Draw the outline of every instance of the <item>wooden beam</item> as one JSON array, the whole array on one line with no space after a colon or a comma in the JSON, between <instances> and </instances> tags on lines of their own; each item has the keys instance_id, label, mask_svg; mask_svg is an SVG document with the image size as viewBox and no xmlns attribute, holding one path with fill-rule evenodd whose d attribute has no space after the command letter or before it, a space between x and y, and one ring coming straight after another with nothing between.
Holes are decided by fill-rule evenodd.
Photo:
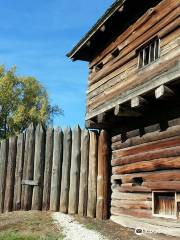
<instances>
[{"instance_id":1,"label":"wooden beam","mask_svg":"<svg viewBox=\"0 0 180 240\"><path fill-rule=\"evenodd\" d=\"M105 123L99 123L93 120L86 120L85 123L85 128L88 129L107 129L111 126L109 124Z\"/></svg>"},{"instance_id":2,"label":"wooden beam","mask_svg":"<svg viewBox=\"0 0 180 240\"><path fill-rule=\"evenodd\" d=\"M103 123L105 121L106 113L105 112L100 114L97 116L97 122L99 123Z\"/></svg>"},{"instance_id":3,"label":"wooden beam","mask_svg":"<svg viewBox=\"0 0 180 240\"><path fill-rule=\"evenodd\" d=\"M89 47L91 46L91 41L89 41L85 44Z\"/></svg>"},{"instance_id":4,"label":"wooden beam","mask_svg":"<svg viewBox=\"0 0 180 240\"><path fill-rule=\"evenodd\" d=\"M155 95L156 99L162 99L173 96L174 94L174 92L168 87L164 85L162 85L155 90Z\"/></svg>"},{"instance_id":5,"label":"wooden beam","mask_svg":"<svg viewBox=\"0 0 180 240\"><path fill-rule=\"evenodd\" d=\"M138 96L131 99L131 107L133 108L137 108L141 106L146 103L147 103L147 99L146 101L143 97L140 96Z\"/></svg>"},{"instance_id":6,"label":"wooden beam","mask_svg":"<svg viewBox=\"0 0 180 240\"><path fill-rule=\"evenodd\" d=\"M159 75L140 85L124 93L124 94L113 97L112 99L104 102L101 106L101 108L95 108L97 109L90 111L92 112L87 112L86 116L86 120L92 119L94 117L103 112L105 112L114 108L118 105L119 105L128 101L135 97L143 94L146 92L150 91L155 88L159 86L159 84L165 84L165 83L174 81L179 78L180 70L180 64L178 63L175 64L175 65L170 68L167 72L164 72Z\"/></svg>"},{"instance_id":7,"label":"wooden beam","mask_svg":"<svg viewBox=\"0 0 180 240\"><path fill-rule=\"evenodd\" d=\"M101 32L105 32L106 28L105 24L104 26L103 24L100 29Z\"/></svg>"},{"instance_id":8,"label":"wooden beam","mask_svg":"<svg viewBox=\"0 0 180 240\"><path fill-rule=\"evenodd\" d=\"M121 105L117 105L114 110L114 114L115 116L126 117L138 117L142 115L139 113L140 112L130 110L120 106Z\"/></svg>"},{"instance_id":9,"label":"wooden beam","mask_svg":"<svg viewBox=\"0 0 180 240\"><path fill-rule=\"evenodd\" d=\"M22 180L22 185L34 186L38 186L39 185L38 181L28 180Z\"/></svg>"}]
</instances>

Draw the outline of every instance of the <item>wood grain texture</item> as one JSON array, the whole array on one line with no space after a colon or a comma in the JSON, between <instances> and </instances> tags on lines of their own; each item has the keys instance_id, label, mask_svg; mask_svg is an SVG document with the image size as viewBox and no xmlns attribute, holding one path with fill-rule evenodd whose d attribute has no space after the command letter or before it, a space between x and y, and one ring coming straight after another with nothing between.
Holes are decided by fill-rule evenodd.
<instances>
[{"instance_id":1,"label":"wood grain texture","mask_svg":"<svg viewBox=\"0 0 180 240\"><path fill-rule=\"evenodd\" d=\"M137 145L144 144L148 143L147 144L147 145L151 142L155 141L159 141L159 143L164 141L165 143L167 140L167 138L171 138L175 137L179 138L180 132L180 125L176 125L178 126L173 126L168 128L166 131L149 133L146 134L141 137L139 136L128 139L124 142L120 142L119 139L121 138L121 134L113 137L112 149L115 150L126 148L129 149L129 148L134 146L137 147ZM114 142L115 141L117 142Z\"/></svg>"},{"instance_id":2,"label":"wood grain texture","mask_svg":"<svg viewBox=\"0 0 180 240\"><path fill-rule=\"evenodd\" d=\"M64 135L63 152L63 156L62 173L61 186L60 205L60 211L64 213L68 213L69 196L70 178L71 161L72 143L72 132L70 128L66 128L64 131Z\"/></svg>"},{"instance_id":3,"label":"wood grain texture","mask_svg":"<svg viewBox=\"0 0 180 240\"><path fill-rule=\"evenodd\" d=\"M35 132L33 124L31 124L27 130L26 133L25 150L24 161L23 176L23 180L33 180L34 166L34 161L35 143ZM22 208L24 210L31 210L32 201L32 197L33 187L31 186L26 185L22 187L22 200L21 198Z\"/></svg>"},{"instance_id":4,"label":"wood grain texture","mask_svg":"<svg viewBox=\"0 0 180 240\"><path fill-rule=\"evenodd\" d=\"M0 150L0 213L2 213L4 209L4 200L5 194L6 178L7 169L8 157L8 146L9 142L7 140L3 140L1 141Z\"/></svg>"},{"instance_id":5,"label":"wood grain texture","mask_svg":"<svg viewBox=\"0 0 180 240\"><path fill-rule=\"evenodd\" d=\"M52 169L53 155L53 142L54 132L53 128L48 128L46 132L46 139L45 162L44 179L43 196L43 210L49 210L50 204L50 200L51 182Z\"/></svg>"},{"instance_id":6,"label":"wood grain texture","mask_svg":"<svg viewBox=\"0 0 180 240\"><path fill-rule=\"evenodd\" d=\"M20 210L21 208L21 201L22 181L23 172L24 158L24 135L23 133L19 135L18 134L17 141L17 147L16 164L15 178L14 195L14 205L13 209L16 210Z\"/></svg>"},{"instance_id":7,"label":"wood grain texture","mask_svg":"<svg viewBox=\"0 0 180 240\"><path fill-rule=\"evenodd\" d=\"M54 130L54 139L53 158L52 172L51 181L51 189L50 206L50 210L53 211L58 211L59 209L60 195L60 191L61 173L62 162L63 146L63 134L62 130L58 128Z\"/></svg>"},{"instance_id":8,"label":"wood grain texture","mask_svg":"<svg viewBox=\"0 0 180 240\"><path fill-rule=\"evenodd\" d=\"M143 172L156 170L179 169L180 167L180 157L172 157L170 158L162 158L149 161L145 161L129 164L123 166L113 167L112 170L113 174L122 174L139 172Z\"/></svg>"},{"instance_id":9,"label":"wood grain texture","mask_svg":"<svg viewBox=\"0 0 180 240\"><path fill-rule=\"evenodd\" d=\"M116 175L112 175L111 179L113 184L116 180L117 179L121 179L122 183L133 183L134 181L134 179L141 178L146 182L166 181L180 181L180 170L164 170L160 171L144 172L143 172L128 174Z\"/></svg>"},{"instance_id":10,"label":"wood grain texture","mask_svg":"<svg viewBox=\"0 0 180 240\"><path fill-rule=\"evenodd\" d=\"M80 173L80 169L81 153L80 148L81 150L81 130L79 126L77 126L77 127L73 129L72 138L72 152L71 161L70 180L69 198L69 202L68 213L70 214L74 214L78 213L79 194L79 189Z\"/></svg>"},{"instance_id":11,"label":"wood grain texture","mask_svg":"<svg viewBox=\"0 0 180 240\"><path fill-rule=\"evenodd\" d=\"M152 212L151 210L143 209L126 209L115 207L111 207L111 214L114 215L121 215L121 214L133 216L141 218L152 218Z\"/></svg>"},{"instance_id":12,"label":"wood grain texture","mask_svg":"<svg viewBox=\"0 0 180 240\"><path fill-rule=\"evenodd\" d=\"M36 127L35 138L35 148L34 167L34 181L38 181L38 185L33 187L32 206L32 210L42 210L43 191L44 170L45 156L45 134L44 130L41 125L39 125Z\"/></svg>"},{"instance_id":13,"label":"wood grain texture","mask_svg":"<svg viewBox=\"0 0 180 240\"><path fill-rule=\"evenodd\" d=\"M97 173L98 155L98 140L96 132L92 132L91 130L90 135L90 139L89 158L89 168L88 187L88 201L87 212L87 216L93 218L96 216L96 212L97 194Z\"/></svg>"},{"instance_id":14,"label":"wood grain texture","mask_svg":"<svg viewBox=\"0 0 180 240\"><path fill-rule=\"evenodd\" d=\"M108 196L109 176L109 167L108 169L109 163L110 150L109 147L109 136L107 131L103 130L100 133L98 143L98 168L97 187L97 197L96 214L96 218L99 219L103 220L108 218Z\"/></svg>"},{"instance_id":15,"label":"wood grain texture","mask_svg":"<svg viewBox=\"0 0 180 240\"><path fill-rule=\"evenodd\" d=\"M81 140L81 161L80 176L79 195L79 202L78 211L78 215L82 216L86 216L87 214L87 210L88 192L88 182L89 164L89 143L90 139L89 132L88 130L84 130L82 131Z\"/></svg>"},{"instance_id":16,"label":"wood grain texture","mask_svg":"<svg viewBox=\"0 0 180 240\"><path fill-rule=\"evenodd\" d=\"M16 160L17 142L17 137L10 137L9 142L8 162L7 169L6 181L6 185L4 201L4 212L9 212L13 210L13 206L14 190L15 171L16 165Z\"/></svg>"},{"instance_id":17,"label":"wood grain texture","mask_svg":"<svg viewBox=\"0 0 180 240\"><path fill-rule=\"evenodd\" d=\"M141 153L135 154L131 154L128 156L122 157L116 158L118 159L113 159L111 162L112 166L119 166L128 164L138 162L145 161L149 161L155 159L163 158L174 157L180 156L180 146L174 147L172 147L168 146L168 148L164 148L164 150L162 146L162 149L145 151Z\"/></svg>"}]
</instances>

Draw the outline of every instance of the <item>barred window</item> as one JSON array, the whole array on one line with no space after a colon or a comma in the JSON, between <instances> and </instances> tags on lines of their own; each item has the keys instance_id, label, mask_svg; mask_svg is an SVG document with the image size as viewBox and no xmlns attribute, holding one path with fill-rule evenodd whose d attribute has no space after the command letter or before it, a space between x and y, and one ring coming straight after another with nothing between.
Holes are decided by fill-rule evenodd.
<instances>
[{"instance_id":1,"label":"barred window","mask_svg":"<svg viewBox=\"0 0 180 240\"><path fill-rule=\"evenodd\" d=\"M160 46L159 39L155 38L157 39L155 39L149 43L139 51L139 62L138 67L141 68L153 62L160 57Z\"/></svg>"},{"instance_id":2,"label":"barred window","mask_svg":"<svg viewBox=\"0 0 180 240\"><path fill-rule=\"evenodd\" d=\"M153 215L158 216L173 218L176 218L177 214L176 197L176 193L174 192L153 192Z\"/></svg>"}]
</instances>

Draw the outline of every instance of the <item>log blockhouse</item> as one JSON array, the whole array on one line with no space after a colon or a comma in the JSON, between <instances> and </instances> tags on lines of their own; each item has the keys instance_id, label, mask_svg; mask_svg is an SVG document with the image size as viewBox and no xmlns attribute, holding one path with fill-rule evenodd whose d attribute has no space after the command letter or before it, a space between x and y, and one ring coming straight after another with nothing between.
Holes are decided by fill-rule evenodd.
<instances>
[{"instance_id":1,"label":"log blockhouse","mask_svg":"<svg viewBox=\"0 0 180 240\"><path fill-rule=\"evenodd\" d=\"M136 1L126 0L117 0L106 12L78 44L72 50L67 56L73 60L80 60L89 62L89 74L87 94L86 127L96 129L106 129L111 135L111 173L111 196L111 207L110 212L112 220L129 227L135 227L138 221L146 227L153 224L167 227L167 217L173 230L178 231L176 227L180 225L180 119L180 58L179 0L140 0Z\"/></svg>"}]
</instances>

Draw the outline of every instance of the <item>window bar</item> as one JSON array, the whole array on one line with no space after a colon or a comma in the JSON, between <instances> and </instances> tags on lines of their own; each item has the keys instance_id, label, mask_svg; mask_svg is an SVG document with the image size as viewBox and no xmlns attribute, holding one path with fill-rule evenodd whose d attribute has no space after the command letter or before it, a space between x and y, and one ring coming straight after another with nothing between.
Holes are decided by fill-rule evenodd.
<instances>
[{"instance_id":1,"label":"window bar","mask_svg":"<svg viewBox=\"0 0 180 240\"><path fill-rule=\"evenodd\" d=\"M145 49L141 50L143 51L143 54L142 65L144 68L145 62Z\"/></svg>"},{"instance_id":2,"label":"window bar","mask_svg":"<svg viewBox=\"0 0 180 240\"><path fill-rule=\"evenodd\" d=\"M160 56L160 39L157 39L158 47L158 59Z\"/></svg>"},{"instance_id":3,"label":"window bar","mask_svg":"<svg viewBox=\"0 0 180 240\"><path fill-rule=\"evenodd\" d=\"M157 41L155 41L154 44L154 60L156 60L156 56L157 46Z\"/></svg>"},{"instance_id":4,"label":"window bar","mask_svg":"<svg viewBox=\"0 0 180 240\"><path fill-rule=\"evenodd\" d=\"M149 47L149 57L148 64L151 63L151 44Z\"/></svg>"}]
</instances>

